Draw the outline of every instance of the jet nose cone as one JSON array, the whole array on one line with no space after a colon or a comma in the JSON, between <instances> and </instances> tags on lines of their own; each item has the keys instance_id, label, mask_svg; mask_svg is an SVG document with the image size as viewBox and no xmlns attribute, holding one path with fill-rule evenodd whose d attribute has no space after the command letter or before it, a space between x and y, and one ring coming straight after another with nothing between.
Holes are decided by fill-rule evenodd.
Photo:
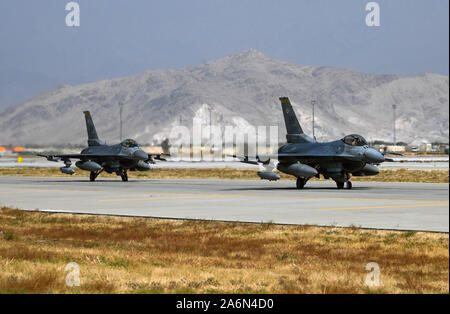
<instances>
[{"instance_id":1,"label":"jet nose cone","mask_svg":"<svg viewBox=\"0 0 450 314\"><path fill-rule=\"evenodd\" d=\"M138 149L140 150L136 150L133 154L133 156L135 159L142 160L147 160L148 158L148 154L143 151L144 150Z\"/></svg>"},{"instance_id":2,"label":"jet nose cone","mask_svg":"<svg viewBox=\"0 0 450 314\"><path fill-rule=\"evenodd\" d=\"M364 155L367 162L371 163L375 163L375 164L384 162L385 161L385 157L379 152L372 148L368 148L365 152Z\"/></svg>"}]
</instances>

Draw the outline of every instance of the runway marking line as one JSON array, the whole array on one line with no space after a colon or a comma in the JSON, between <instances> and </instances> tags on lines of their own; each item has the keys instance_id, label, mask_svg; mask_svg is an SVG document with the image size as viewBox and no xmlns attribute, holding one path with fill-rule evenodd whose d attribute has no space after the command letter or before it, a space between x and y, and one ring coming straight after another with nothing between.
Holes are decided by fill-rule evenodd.
<instances>
[{"instance_id":1,"label":"runway marking line","mask_svg":"<svg viewBox=\"0 0 450 314\"><path fill-rule=\"evenodd\" d=\"M260 197L281 198L304 199L326 199L359 200L386 201L403 201L426 202L444 202L447 200L420 200L406 199L384 198L370 198L348 197L331 197L309 196L283 195L275 195L253 194L228 194L206 193L191 193L169 192L152 192L158 194L170 194L191 195L195 197L182 196L164 197L154 197L132 198L124 198L105 200L100 200L100 202L110 201L108 202L119 201L148 200L162 199L183 198L191 198L214 197Z\"/></svg>"},{"instance_id":2,"label":"runway marking line","mask_svg":"<svg viewBox=\"0 0 450 314\"><path fill-rule=\"evenodd\" d=\"M99 202L110 202L133 201L159 200L182 199L192 199L205 198L226 197L259 196L268 196L266 195L244 194L213 194L209 193L205 194L195 193L177 193L187 195L185 196L169 196L163 197L159 196L151 197L123 198L113 199L99 200ZM387 208L405 207L440 206L448 206L448 203L442 204L437 204L433 203L433 204L402 205L374 206L357 207L345 208L323 208L318 210L349 210L364 209ZM409 201L420 201L424 202L427 200L410 200L388 199L378 199L356 198L342 198L337 199L345 199L366 200L386 200ZM306 197L292 196L291 198L301 199L314 198L312 197ZM426 202L439 202L436 200L429 200ZM277 195L283 197L290 197L289 195ZM336 199L332 197L324 197L330 199ZM163 194L161 191L155 194ZM168 193L174 193L176 192L165 192Z\"/></svg>"},{"instance_id":3,"label":"runway marking line","mask_svg":"<svg viewBox=\"0 0 450 314\"><path fill-rule=\"evenodd\" d=\"M231 194L203 193L199 193L167 192L153 192L151 193L160 194L166 193L169 194L188 194L199 195L197 194L206 195L220 195L241 196L264 197L279 197L284 198L307 199L342 199L346 200L350 199L357 200L381 200L392 201L390 200L397 201L407 201L428 202L445 202L449 200L423 200L391 198L375 198L353 197L342 197L336 196L337 197L329 196L331 197L322 196L292 195L274 194L242 194L244 193L236 194Z\"/></svg>"},{"instance_id":4,"label":"runway marking line","mask_svg":"<svg viewBox=\"0 0 450 314\"><path fill-rule=\"evenodd\" d=\"M22 191L21 192L19 191L17 192L0 192L0 194L24 194L28 192Z\"/></svg>"},{"instance_id":5,"label":"runway marking line","mask_svg":"<svg viewBox=\"0 0 450 314\"><path fill-rule=\"evenodd\" d=\"M322 208L318 210L355 210L374 209L393 208L402 208L419 207L423 207L442 206L449 206L448 202L445 204L426 204L406 205L398 205L378 206L374 206L360 207L340 208Z\"/></svg>"},{"instance_id":6,"label":"runway marking line","mask_svg":"<svg viewBox=\"0 0 450 314\"><path fill-rule=\"evenodd\" d=\"M209 198L222 197L239 196L243 196L243 194L239 194L235 195L231 194L216 194L212 195L210 194L208 195L175 196L161 197L132 198L111 199L107 200L99 200L99 202L110 202L133 201L160 200L179 199L188 199ZM400 208L423 207L444 206L448 206L450 205L447 203L438 204L434 203L432 204L426 204L404 205L398 205L376 206L350 207L346 208L319 208L318 210L328 211L331 210L363 210L372 209L395 208Z\"/></svg>"},{"instance_id":7,"label":"runway marking line","mask_svg":"<svg viewBox=\"0 0 450 314\"><path fill-rule=\"evenodd\" d=\"M180 192L156 191L150 193L159 194L169 194L192 195L200 195L204 197L220 197L237 196L260 197L283 198L306 199L326 199L363 200L396 201L403 201L426 202L445 202L449 200L422 200L394 198L380 198L358 197L322 196L293 195L273 194L249 194L251 193L239 194L234 193L232 194L204 193L186 192ZM24 188L20 188L26 190L30 190L38 192L53 192L57 191L70 192L101 192L124 193L129 193L129 191L117 190L90 190L68 189L44 189ZM122 199L125 200L144 200L148 198L140 198ZM11 193L18 194L24 192L0 192L0 193L7 194ZM149 194L149 192L132 192L141 194L142 193ZM186 197L179 197L182 198L188 198ZM149 199L155 199L154 197ZM116 200L122 200L121 198ZM113 200L107 200L110 201L115 201Z\"/></svg>"},{"instance_id":8,"label":"runway marking line","mask_svg":"<svg viewBox=\"0 0 450 314\"><path fill-rule=\"evenodd\" d=\"M175 196L155 197L135 198L125 198L117 199L99 200L99 202L111 202L130 201L134 201L153 200L157 200L178 199L185 199L204 198L225 197L229 195L199 195L197 196Z\"/></svg>"}]
</instances>

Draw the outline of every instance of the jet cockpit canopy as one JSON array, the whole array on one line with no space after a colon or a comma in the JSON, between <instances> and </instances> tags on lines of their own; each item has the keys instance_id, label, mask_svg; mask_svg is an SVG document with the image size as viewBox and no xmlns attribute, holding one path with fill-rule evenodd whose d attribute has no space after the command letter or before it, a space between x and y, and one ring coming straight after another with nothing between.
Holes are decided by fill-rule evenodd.
<instances>
[{"instance_id":1,"label":"jet cockpit canopy","mask_svg":"<svg viewBox=\"0 0 450 314\"><path fill-rule=\"evenodd\" d=\"M126 139L120 143L124 147L130 148L133 147L137 147L139 146L137 142L135 140L131 139Z\"/></svg>"},{"instance_id":2,"label":"jet cockpit canopy","mask_svg":"<svg viewBox=\"0 0 450 314\"><path fill-rule=\"evenodd\" d=\"M352 134L344 137L342 140L345 144L353 146L364 146L368 145L367 141L360 135L356 134Z\"/></svg>"}]
</instances>

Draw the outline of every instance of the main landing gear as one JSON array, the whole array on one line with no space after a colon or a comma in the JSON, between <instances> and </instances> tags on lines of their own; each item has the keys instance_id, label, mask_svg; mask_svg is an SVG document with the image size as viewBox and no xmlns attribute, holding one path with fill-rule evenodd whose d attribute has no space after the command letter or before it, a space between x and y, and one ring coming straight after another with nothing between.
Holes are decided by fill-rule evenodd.
<instances>
[{"instance_id":1,"label":"main landing gear","mask_svg":"<svg viewBox=\"0 0 450 314\"><path fill-rule=\"evenodd\" d=\"M351 177L349 173L344 173L342 176L333 178L335 181L338 189L344 189L344 185L346 189L352 189L352 183L350 180Z\"/></svg>"},{"instance_id":2,"label":"main landing gear","mask_svg":"<svg viewBox=\"0 0 450 314\"><path fill-rule=\"evenodd\" d=\"M94 182L100 173L103 172L103 169L100 170L95 172L93 171L90 172L90 181L93 182Z\"/></svg>"},{"instance_id":3,"label":"main landing gear","mask_svg":"<svg viewBox=\"0 0 450 314\"><path fill-rule=\"evenodd\" d=\"M126 170L123 170L116 172L121 178L124 182L128 181L128 177L127 172ZM90 172L90 181L93 182L95 181L98 176L103 170L102 168L100 171L94 172Z\"/></svg>"},{"instance_id":4,"label":"main landing gear","mask_svg":"<svg viewBox=\"0 0 450 314\"><path fill-rule=\"evenodd\" d=\"M309 179L298 177L297 178L296 185L297 189L303 189L308 180Z\"/></svg>"},{"instance_id":5,"label":"main landing gear","mask_svg":"<svg viewBox=\"0 0 450 314\"><path fill-rule=\"evenodd\" d=\"M346 189L352 189L352 182L350 181L346 181L348 182L343 183L345 182L336 182L337 188L340 189L344 189L344 184Z\"/></svg>"}]
</instances>

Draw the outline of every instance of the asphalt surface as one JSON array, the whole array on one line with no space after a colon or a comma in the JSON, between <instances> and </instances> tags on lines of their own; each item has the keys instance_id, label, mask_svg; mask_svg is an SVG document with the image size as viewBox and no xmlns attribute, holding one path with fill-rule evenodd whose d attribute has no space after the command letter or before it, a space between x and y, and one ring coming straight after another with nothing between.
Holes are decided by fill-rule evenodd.
<instances>
[{"instance_id":1,"label":"asphalt surface","mask_svg":"<svg viewBox=\"0 0 450 314\"><path fill-rule=\"evenodd\" d=\"M128 182L123 182L119 179L99 179L95 182L80 178L0 177L0 206L10 206L22 209L77 213L189 219L200 219L248 222L269 222L287 224L305 224L335 226L351 226L382 229L415 230L449 232L449 184L413 183L353 182L353 190L337 190L333 181L310 181L304 190L296 190L294 181L285 181L273 182L254 180L191 180L187 179L169 180L146 180L132 179Z\"/></svg>"}]
</instances>

